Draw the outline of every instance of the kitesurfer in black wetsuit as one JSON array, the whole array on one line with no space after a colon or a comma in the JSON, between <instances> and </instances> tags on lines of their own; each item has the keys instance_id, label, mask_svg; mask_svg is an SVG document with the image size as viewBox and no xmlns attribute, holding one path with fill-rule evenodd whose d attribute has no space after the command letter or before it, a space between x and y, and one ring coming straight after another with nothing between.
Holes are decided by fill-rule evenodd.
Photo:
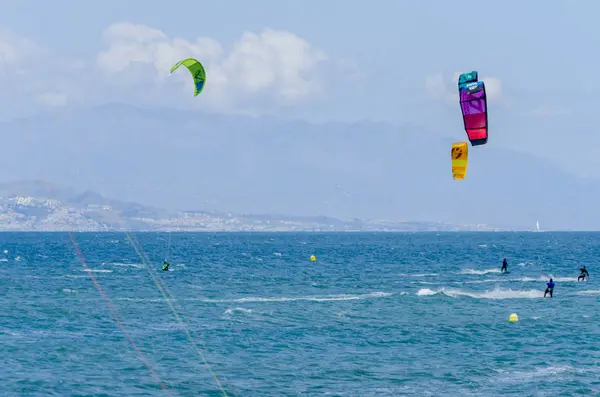
<instances>
[{"instance_id":1,"label":"kitesurfer in black wetsuit","mask_svg":"<svg viewBox=\"0 0 600 397\"><path fill-rule=\"evenodd\" d=\"M547 287L544 293L544 299L549 292L551 299L553 296L553 289L555 285L555 284L552 279L551 278L547 284Z\"/></svg>"},{"instance_id":2,"label":"kitesurfer in black wetsuit","mask_svg":"<svg viewBox=\"0 0 600 397\"><path fill-rule=\"evenodd\" d=\"M165 260L162 268L162 271L168 271L169 269L169 265Z\"/></svg>"},{"instance_id":3,"label":"kitesurfer in black wetsuit","mask_svg":"<svg viewBox=\"0 0 600 397\"><path fill-rule=\"evenodd\" d=\"M581 273L579 277L578 276L578 281L585 281L586 276L589 277L589 274L585 266L585 265L581 268L580 269Z\"/></svg>"},{"instance_id":4,"label":"kitesurfer in black wetsuit","mask_svg":"<svg viewBox=\"0 0 600 397\"><path fill-rule=\"evenodd\" d=\"M507 262L506 258L504 258L501 270L501 273L506 272L507 272Z\"/></svg>"}]
</instances>

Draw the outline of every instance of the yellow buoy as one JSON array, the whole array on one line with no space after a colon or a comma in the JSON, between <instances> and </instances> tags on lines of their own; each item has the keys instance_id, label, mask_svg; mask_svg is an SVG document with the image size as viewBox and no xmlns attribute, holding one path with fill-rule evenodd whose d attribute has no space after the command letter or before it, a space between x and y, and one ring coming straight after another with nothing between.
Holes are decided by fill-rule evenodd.
<instances>
[{"instance_id":1,"label":"yellow buoy","mask_svg":"<svg viewBox=\"0 0 600 397\"><path fill-rule=\"evenodd\" d=\"M316 257L315 255L311 255L310 257L310 261L314 262L316 261Z\"/></svg>"},{"instance_id":2,"label":"yellow buoy","mask_svg":"<svg viewBox=\"0 0 600 397\"><path fill-rule=\"evenodd\" d=\"M509 318L509 322L513 323L514 322L518 322L518 318L517 314L513 313L514 314L511 314Z\"/></svg>"}]
</instances>

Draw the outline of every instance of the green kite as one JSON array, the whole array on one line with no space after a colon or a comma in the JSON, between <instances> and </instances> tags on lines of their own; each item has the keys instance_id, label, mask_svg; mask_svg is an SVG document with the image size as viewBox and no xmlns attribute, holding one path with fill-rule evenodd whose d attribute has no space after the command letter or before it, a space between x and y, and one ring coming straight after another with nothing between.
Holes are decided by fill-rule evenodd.
<instances>
[{"instance_id":1,"label":"green kite","mask_svg":"<svg viewBox=\"0 0 600 397\"><path fill-rule=\"evenodd\" d=\"M190 72L194 80L195 87L195 91L194 96L199 95L202 91L204 87L206 80L206 73L204 68L202 64L198 61L192 58L188 58L178 62L171 68L170 73L172 73L178 68L182 65L186 67Z\"/></svg>"}]
</instances>

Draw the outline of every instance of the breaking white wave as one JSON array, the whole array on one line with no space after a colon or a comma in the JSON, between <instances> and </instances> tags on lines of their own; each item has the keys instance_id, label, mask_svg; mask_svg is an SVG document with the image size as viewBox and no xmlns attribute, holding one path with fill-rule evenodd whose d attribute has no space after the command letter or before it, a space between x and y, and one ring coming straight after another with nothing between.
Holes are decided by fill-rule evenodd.
<instances>
[{"instance_id":1,"label":"breaking white wave","mask_svg":"<svg viewBox=\"0 0 600 397\"><path fill-rule=\"evenodd\" d=\"M457 289L449 289L443 288L435 290L425 288L419 290L415 295L422 296L431 296L440 294L452 297L457 297L464 296L476 299L522 299L543 298L543 291L539 290L522 290L500 289L496 289L489 291L468 291Z\"/></svg>"},{"instance_id":2,"label":"breaking white wave","mask_svg":"<svg viewBox=\"0 0 600 397\"><path fill-rule=\"evenodd\" d=\"M123 297L121 298L117 298L115 299L121 301L142 302L163 302L166 300L163 298L135 298ZM170 298L169 301L175 301L178 299Z\"/></svg>"},{"instance_id":3,"label":"breaking white wave","mask_svg":"<svg viewBox=\"0 0 600 397\"><path fill-rule=\"evenodd\" d=\"M535 368L529 371L514 371L510 370L506 371L503 370L497 371L504 374L499 380L506 382L515 383L528 382L552 379L562 378L566 376L581 375L588 373L595 373L598 371L594 368L578 368L568 365L561 366L547 366Z\"/></svg>"},{"instance_id":4,"label":"breaking white wave","mask_svg":"<svg viewBox=\"0 0 600 397\"><path fill-rule=\"evenodd\" d=\"M324 296L311 296L289 297L251 297L232 299L199 299L200 301L214 303L250 303L273 302L314 301L315 302L338 301L361 300L363 299L389 297L394 293L376 292L371 293L354 295L345 294ZM197 299L189 299L192 300L199 300Z\"/></svg>"},{"instance_id":5,"label":"breaking white wave","mask_svg":"<svg viewBox=\"0 0 600 397\"><path fill-rule=\"evenodd\" d=\"M600 290L583 290L585 291L580 291L576 293L579 295L600 295Z\"/></svg>"},{"instance_id":6,"label":"breaking white wave","mask_svg":"<svg viewBox=\"0 0 600 397\"><path fill-rule=\"evenodd\" d=\"M500 269L495 268L491 269L484 269L480 270L476 269L465 269L461 270L458 274L459 274L482 275L492 273L500 273Z\"/></svg>"},{"instance_id":7,"label":"breaking white wave","mask_svg":"<svg viewBox=\"0 0 600 397\"><path fill-rule=\"evenodd\" d=\"M433 276L437 276L440 275L435 273L417 274L402 274L402 273L398 275L400 276L411 277L424 277Z\"/></svg>"},{"instance_id":8,"label":"breaking white wave","mask_svg":"<svg viewBox=\"0 0 600 397\"><path fill-rule=\"evenodd\" d=\"M228 309L225 312L225 314L231 315L235 313L243 313L248 314L253 312L253 310L252 309L248 309L242 308L236 307L238 308Z\"/></svg>"},{"instance_id":9,"label":"breaking white wave","mask_svg":"<svg viewBox=\"0 0 600 397\"><path fill-rule=\"evenodd\" d=\"M143 264L123 263L120 263L116 262L115 263L111 263L111 265L121 267L128 267L139 268L143 268L146 266Z\"/></svg>"},{"instance_id":10,"label":"breaking white wave","mask_svg":"<svg viewBox=\"0 0 600 397\"><path fill-rule=\"evenodd\" d=\"M546 281L546 282L551 278L552 278L554 282L578 282L578 281L577 277L555 277L552 275L542 275L538 280Z\"/></svg>"},{"instance_id":11,"label":"breaking white wave","mask_svg":"<svg viewBox=\"0 0 600 397\"><path fill-rule=\"evenodd\" d=\"M477 280L455 281L434 282L420 281L413 281L412 283L424 284L435 285L460 284L480 284L491 283L514 282L536 281L545 280L543 279L529 278L525 277L526 278L514 278L510 279L506 278L500 278Z\"/></svg>"}]
</instances>

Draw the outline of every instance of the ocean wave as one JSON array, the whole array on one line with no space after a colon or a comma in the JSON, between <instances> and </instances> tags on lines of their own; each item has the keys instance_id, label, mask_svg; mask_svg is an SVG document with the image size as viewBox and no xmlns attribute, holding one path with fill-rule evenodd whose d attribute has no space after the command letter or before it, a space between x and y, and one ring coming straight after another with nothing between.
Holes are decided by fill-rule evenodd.
<instances>
[{"instance_id":1,"label":"ocean wave","mask_svg":"<svg viewBox=\"0 0 600 397\"><path fill-rule=\"evenodd\" d=\"M121 297L123 298L118 298L115 300L122 301L141 302L163 302L166 300L163 298L137 298ZM171 297L170 301L175 301L178 299L172 298Z\"/></svg>"},{"instance_id":2,"label":"ocean wave","mask_svg":"<svg viewBox=\"0 0 600 397\"><path fill-rule=\"evenodd\" d=\"M465 269L461 270L458 274L480 275L483 275L491 273L500 273L500 269L492 268L494 269L484 269L480 270L476 269Z\"/></svg>"},{"instance_id":3,"label":"ocean wave","mask_svg":"<svg viewBox=\"0 0 600 397\"><path fill-rule=\"evenodd\" d=\"M493 283L516 282L547 282L549 278L543 276L538 278L529 277L515 278L498 278L478 280L452 281L440 281L436 282L422 281L414 281L411 283L426 284L434 285L457 284L478 284ZM569 278L567 281L577 281ZM559 281L558 279L554 279L555 281Z\"/></svg>"},{"instance_id":4,"label":"ocean wave","mask_svg":"<svg viewBox=\"0 0 600 397\"><path fill-rule=\"evenodd\" d=\"M542 275L538 280L546 281L546 282L551 278L556 282L578 282L578 281L577 277L556 277L552 275Z\"/></svg>"},{"instance_id":5,"label":"ocean wave","mask_svg":"<svg viewBox=\"0 0 600 397\"><path fill-rule=\"evenodd\" d=\"M233 299L218 299L196 298L184 298L185 301L191 301L211 303L254 303L277 302L310 301L316 302L339 301L360 300L372 298L378 298L389 297L395 293L377 292L361 294L354 295L346 294L322 296L279 297L249 297ZM116 300L134 301L137 302L160 302L165 300L162 298L139 298L123 297ZM397 295L407 295L407 292L401 292ZM171 301L175 301L178 299L172 298Z\"/></svg>"},{"instance_id":6,"label":"ocean wave","mask_svg":"<svg viewBox=\"0 0 600 397\"><path fill-rule=\"evenodd\" d=\"M535 368L530 371L500 371L504 372L503 381L508 382L515 382L519 383L524 382L538 381L540 379L552 379L556 381L556 379L571 375L581 375L587 373L594 373L598 371L595 369L577 368L569 365L557 366L553 366L548 366Z\"/></svg>"},{"instance_id":7,"label":"ocean wave","mask_svg":"<svg viewBox=\"0 0 600 397\"><path fill-rule=\"evenodd\" d=\"M188 300L197 300L210 303L252 303L275 302L311 301L316 302L338 301L361 300L363 299L389 297L394 293L378 292L374 292L372 293L354 295L346 294L322 296L311 296L289 297L249 297L233 299L200 299L192 298Z\"/></svg>"},{"instance_id":8,"label":"ocean wave","mask_svg":"<svg viewBox=\"0 0 600 397\"><path fill-rule=\"evenodd\" d=\"M543 298L543 291L539 290L522 290L498 289L483 291L469 291L457 289L448 289L444 288L433 290L426 288L422 288L415 295L422 296L432 296L440 294L452 297L459 297L464 296L476 299L524 299Z\"/></svg>"},{"instance_id":9,"label":"ocean wave","mask_svg":"<svg viewBox=\"0 0 600 397\"><path fill-rule=\"evenodd\" d=\"M243 313L248 314L253 312L253 310L252 309L248 309L242 308L236 307L238 308L227 309L224 314L231 315L235 313Z\"/></svg>"},{"instance_id":10,"label":"ocean wave","mask_svg":"<svg viewBox=\"0 0 600 397\"><path fill-rule=\"evenodd\" d=\"M400 276L409 277L424 277L435 276L439 276L439 274L435 273L416 274L404 274L402 273L398 275Z\"/></svg>"},{"instance_id":11,"label":"ocean wave","mask_svg":"<svg viewBox=\"0 0 600 397\"><path fill-rule=\"evenodd\" d=\"M600 295L600 290L583 290L585 291L581 291L577 292L577 295Z\"/></svg>"},{"instance_id":12,"label":"ocean wave","mask_svg":"<svg viewBox=\"0 0 600 397\"><path fill-rule=\"evenodd\" d=\"M113 266L124 267L143 268L146 266L143 264L124 263L122 263L115 262L109 264Z\"/></svg>"}]
</instances>

